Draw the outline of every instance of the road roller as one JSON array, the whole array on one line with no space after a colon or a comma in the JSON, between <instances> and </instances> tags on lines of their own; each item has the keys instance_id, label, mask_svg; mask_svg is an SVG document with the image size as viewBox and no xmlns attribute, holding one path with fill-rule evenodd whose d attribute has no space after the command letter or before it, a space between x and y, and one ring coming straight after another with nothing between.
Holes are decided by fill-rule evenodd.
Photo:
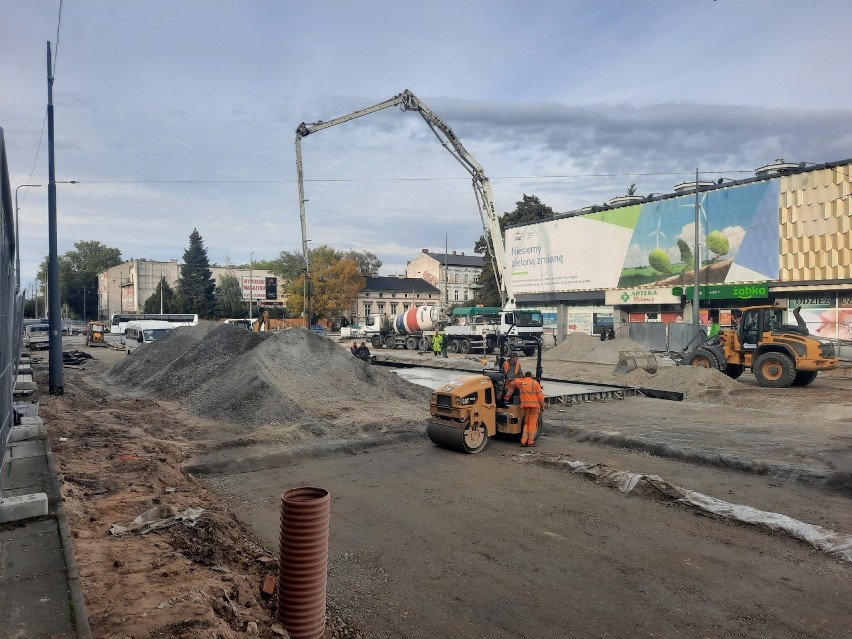
<instances>
[{"instance_id":1,"label":"road roller","mask_svg":"<svg viewBox=\"0 0 852 639\"><path fill-rule=\"evenodd\" d=\"M504 402L505 380L502 371L503 357L498 354L494 367L486 367L481 374L463 376L451 381L434 391L430 403L430 417L427 424L427 433L430 440L438 446L467 453L477 453L484 449L490 437L500 434L511 436L520 436L523 430L524 411L520 405L519 392L514 392L508 402ZM535 377L540 383L542 373L541 360L541 340L538 341ZM536 437L536 441L542 432L543 421L540 413Z\"/></svg>"}]
</instances>

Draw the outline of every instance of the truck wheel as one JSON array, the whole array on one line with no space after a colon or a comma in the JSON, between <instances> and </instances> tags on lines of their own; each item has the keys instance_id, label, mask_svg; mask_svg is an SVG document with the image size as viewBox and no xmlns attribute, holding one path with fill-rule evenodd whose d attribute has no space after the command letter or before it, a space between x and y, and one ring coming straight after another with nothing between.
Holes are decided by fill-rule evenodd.
<instances>
[{"instance_id":1,"label":"truck wheel","mask_svg":"<svg viewBox=\"0 0 852 639\"><path fill-rule=\"evenodd\" d=\"M795 376L792 385L797 386L805 386L810 384L816 379L818 372L816 371L798 371Z\"/></svg>"},{"instance_id":2,"label":"truck wheel","mask_svg":"<svg viewBox=\"0 0 852 639\"><path fill-rule=\"evenodd\" d=\"M796 374L795 366L792 360L788 355L778 352L767 352L758 357L753 366L753 371L756 378L761 386L777 388L785 388L790 386L794 381Z\"/></svg>"},{"instance_id":3,"label":"truck wheel","mask_svg":"<svg viewBox=\"0 0 852 639\"><path fill-rule=\"evenodd\" d=\"M455 353L459 353L460 349L459 345L459 341L455 339L453 339L449 344L449 348L450 352Z\"/></svg>"},{"instance_id":4,"label":"truck wheel","mask_svg":"<svg viewBox=\"0 0 852 639\"><path fill-rule=\"evenodd\" d=\"M379 349L377 348L382 348L383 344L382 338L378 335L373 335L370 340L373 347Z\"/></svg>"},{"instance_id":5,"label":"truck wheel","mask_svg":"<svg viewBox=\"0 0 852 639\"><path fill-rule=\"evenodd\" d=\"M532 356L535 352L535 348L533 347L523 347L523 352L525 356Z\"/></svg>"},{"instance_id":6,"label":"truck wheel","mask_svg":"<svg viewBox=\"0 0 852 639\"><path fill-rule=\"evenodd\" d=\"M745 368L743 365L729 364L723 372L732 379L738 379L743 373Z\"/></svg>"},{"instance_id":7,"label":"truck wheel","mask_svg":"<svg viewBox=\"0 0 852 639\"><path fill-rule=\"evenodd\" d=\"M511 349L508 343L504 342L500 347L500 355L504 357L506 357L510 355Z\"/></svg>"},{"instance_id":8,"label":"truck wheel","mask_svg":"<svg viewBox=\"0 0 852 639\"><path fill-rule=\"evenodd\" d=\"M413 336L409 336L406 340L405 347L409 350L417 350L419 340Z\"/></svg>"},{"instance_id":9,"label":"truck wheel","mask_svg":"<svg viewBox=\"0 0 852 639\"><path fill-rule=\"evenodd\" d=\"M385 347L391 349L395 349L396 345L395 338L392 336L388 336L385 340Z\"/></svg>"},{"instance_id":10,"label":"truck wheel","mask_svg":"<svg viewBox=\"0 0 852 639\"><path fill-rule=\"evenodd\" d=\"M460 349L461 353L465 354L469 354L471 351L471 346L469 341L467 340L461 340L460 343Z\"/></svg>"},{"instance_id":11,"label":"truck wheel","mask_svg":"<svg viewBox=\"0 0 852 639\"><path fill-rule=\"evenodd\" d=\"M428 351L430 347L429 342L425 337L421 337L419 341L419 350L424 351Z\"/></svg>"}]
</instances>

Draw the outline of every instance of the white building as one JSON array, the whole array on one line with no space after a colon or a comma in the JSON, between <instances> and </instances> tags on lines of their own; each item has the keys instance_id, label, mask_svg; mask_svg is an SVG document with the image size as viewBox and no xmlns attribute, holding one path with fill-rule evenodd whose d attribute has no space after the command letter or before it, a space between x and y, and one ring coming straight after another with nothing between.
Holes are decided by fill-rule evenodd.
<instances>
[{"instance_id":1,"label":"white building","mask_svg":"<svg viewBox=\"0 0 852 639\"><path fill-rule=\"evenodd\" d=\"M381 276L377 277L367 277L365 286L359 293L351 314L352 322L363 324L367 316L374 314L383 314L391 317L417 306L440 304L442 299L438 289L420 278L404 278L393 276Z\"/></svg>"},{"instance_id":2,"label":"white building","mask_svg":"<svg viewBox=\"0 0 852 639\"><path fill-rule=\"evenodd\" d=\"M173 290L177 289L181 266L177 260L162 262L142 258L129 260L108 269L98 274L99 317L108 318L114 313L141 313L145 302L157 289L161 276ZM241 280L243 291L243 299L247 301L251 298L255 303L264 306L284 306L286 301L277 277L268 271L256 269L244 269L210 266L212 276L217 285L224 274L233 274ZM267 299L267 278L275 278L276 298Z\"/></svg>"},{"instance_id":3,"label":"white building","mask_svg":"<svg viewBox=\"0 0 852 639\"><path fill-rule=\"evenodd\" d=\"M406 272L406 278L420 278L439 289L441 302L445 301L451 305L468 303L472 303L476 293L480 287L479 280L484 258L477 255L465 255L464 251L459 254L455 251L448 253L434 253L424 248L418 257L407 263Z\"/></svg>"}]
</instances>

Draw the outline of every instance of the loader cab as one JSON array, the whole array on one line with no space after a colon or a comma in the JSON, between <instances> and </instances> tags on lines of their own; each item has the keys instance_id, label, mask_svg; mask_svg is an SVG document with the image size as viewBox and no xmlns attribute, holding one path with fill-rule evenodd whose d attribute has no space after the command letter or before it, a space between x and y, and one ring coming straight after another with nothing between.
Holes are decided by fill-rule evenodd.
<instances>
[{"instance_id":1,"label":"loader cab","mask_svg":"<svg viewBox=\"0 0 852 639\"><path fill-rule=\"evenodd\" d=\"M744 309L740 324L740 342L744 350L754 350L759 346L763 333L781 330L783 325L784 308L767 306Z\"/></svg>"}]
</instances>

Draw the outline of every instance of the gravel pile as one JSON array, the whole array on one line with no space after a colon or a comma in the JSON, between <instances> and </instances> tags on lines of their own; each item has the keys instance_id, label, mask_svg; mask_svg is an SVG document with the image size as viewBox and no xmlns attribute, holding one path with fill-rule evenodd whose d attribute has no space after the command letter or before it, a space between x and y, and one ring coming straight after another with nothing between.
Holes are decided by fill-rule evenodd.
<instances>
[{"instance_id":1,"label":"gravel pile","mask_svg":"<svg viewBox=\"0 0 852 639\"><path fill-rule=\"evenodd\" d=\"M583 362L615 365L619 358L619 351L645 351L643 346L632 340L625 338L618 338L614 340L601 341L600 337L576 332L568 335L564 341L555 347L543 353L543 359L576 362Z\"/></svg>"},{"instance_id":2,"label":"gravel pile","mask_svg":"<svg viewBox=\"0 0 852 639\"><path fill-rule=\"evenodd\" d=\"M422 425L428 414L429 389L412 384L389 371L358 360L331 340L300 328L268 333L252 333L231 325L220 325L214 329L180 328L167 337L140 349L112 369L111 376L115 383L145 390L159 397L178 400L192 413L241 425L254 429L283 426L317 437L347 437L366 432L409 430Z\"/></svg>"}]
</instances>

